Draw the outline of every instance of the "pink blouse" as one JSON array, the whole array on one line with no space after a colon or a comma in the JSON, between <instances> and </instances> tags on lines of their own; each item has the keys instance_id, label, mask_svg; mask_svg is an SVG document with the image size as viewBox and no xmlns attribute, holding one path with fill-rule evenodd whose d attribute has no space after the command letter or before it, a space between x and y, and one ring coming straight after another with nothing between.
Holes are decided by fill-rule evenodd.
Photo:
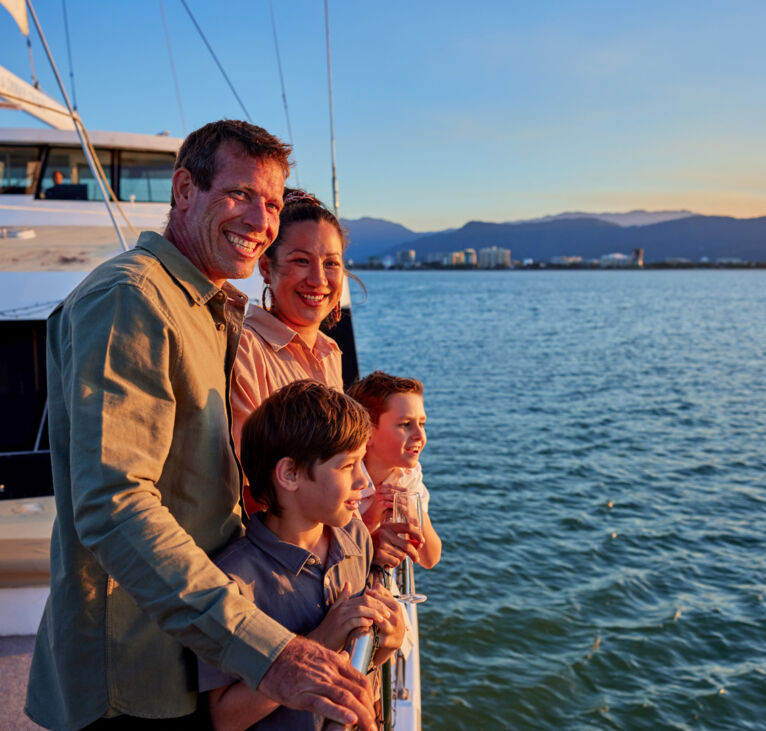
<instances>
[{"instance_id":1,"label":"pink blouse","mask_svg":"<svg viewBox=\"0 0 766 731\"><path fill-rule=\"evenodd\" d=\"M232 376L231 397L234 442L239 455L242 428L246 419L257 406L273 392L293 381L310 378L337 390L343 391L341 352L335 341L320 331L313 349L309 348L301 336L278 319L260 307L251 304L246 315Z\"/></svg>"}]
</instances>

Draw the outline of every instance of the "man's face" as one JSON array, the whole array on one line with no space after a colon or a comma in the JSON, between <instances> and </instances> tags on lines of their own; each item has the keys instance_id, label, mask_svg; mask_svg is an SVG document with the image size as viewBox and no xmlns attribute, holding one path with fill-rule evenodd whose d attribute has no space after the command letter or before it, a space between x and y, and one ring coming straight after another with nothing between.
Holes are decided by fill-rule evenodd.
<instances>
[{"instance_id":1,"label":"man's face","mask_svg":"<svg viewBox=\"0 0 766 731\"><path fill-rule=\"evenodd\" d=\"M283 205L284 174L279 164L271 160L259 160L242 154L233 145L223 144L217 151L217 171L209 191L202 191L190 182L186 199L181 205L185 208L183 226L184 233L183 252L218 287L227 279L238 279L250 277L258 259L274 240L279 229L279 214Z\"/></svg>"}]
</instances>

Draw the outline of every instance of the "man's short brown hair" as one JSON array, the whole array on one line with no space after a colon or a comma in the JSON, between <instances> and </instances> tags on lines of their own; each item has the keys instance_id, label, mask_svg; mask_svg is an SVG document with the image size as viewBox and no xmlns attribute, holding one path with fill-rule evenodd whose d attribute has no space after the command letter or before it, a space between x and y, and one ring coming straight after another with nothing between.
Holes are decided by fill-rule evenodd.
<instances>
[{"instance_id":1,"label":"man's short brown hair","mask_svg":"<svg viewBox=\"0 0 766 731\"><path fill-rule=\"evenodd\" d=\"M203 191L210 190L217 171L217 153L222 144L230 144L242 154L263 161L273 161L281 167L285 178L289 177L291 147L260 127L241 120L221 120L216 122L209 123L189 134L182 144L177 154L174 169L184 168L188 170L196 187ZM175 201L171 191L171 208L175 206Z\"/></svg>"},{"instance_id":2,"label":"man's short brown hair","mask_svg":"<svg viewBox=\"0 0 766 731\"><path fill-rule=\"evenodd\" d=\"M253 497L267 506L267 510L278 517L282 514L273 480L273 472L278 462L285 457L292 459L298 469L305 471L309 478L313 480L313 469L317 462L323 462L342 452L356 450L365 444L371 433L370 419L365 409L358 403L344 394L311 380L300 380L287 385L271 394L248 418L243 427L241 443L241 460Z\"/></svg>"},{"instance_id":3,"label":"man's short brown hair","mask_svg":"<svg viewBox=\"0 0 766 731\"><path fill-rule=\"evenodd\" d=\"M378 425L381 414L387 410L387 400L391 395L398 394L414 393L422 396L424 391L422 382L413 378L403 378L390 375L378 370L357 381L347 388L347 394L360 403L366 408L374 425Z\"/></svg>"}]
</instances>

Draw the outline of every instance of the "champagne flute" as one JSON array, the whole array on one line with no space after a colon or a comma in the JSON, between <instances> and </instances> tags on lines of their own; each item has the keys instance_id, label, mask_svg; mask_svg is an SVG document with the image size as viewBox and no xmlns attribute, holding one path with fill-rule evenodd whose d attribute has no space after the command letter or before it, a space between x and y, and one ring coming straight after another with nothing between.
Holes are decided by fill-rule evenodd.
<instances>
[{"instance_id":1,"label":"champagne flute","mask_svg":"<svg viewBox=\"0 0 766 731\"><path fill-rule=\"evenodd\" d=\"M422 529L422 506L420 494L412 491L396 492L393 497L393 520L397 523L411 523ZM427 597L422 594L414 593L413 565L410 557L406 556L402 565L404 580L403 592L397 598L401 603L414 604L426 601ZM413 539L408 538L409 542L417 546Z\"/></svg>"}]
</instances>

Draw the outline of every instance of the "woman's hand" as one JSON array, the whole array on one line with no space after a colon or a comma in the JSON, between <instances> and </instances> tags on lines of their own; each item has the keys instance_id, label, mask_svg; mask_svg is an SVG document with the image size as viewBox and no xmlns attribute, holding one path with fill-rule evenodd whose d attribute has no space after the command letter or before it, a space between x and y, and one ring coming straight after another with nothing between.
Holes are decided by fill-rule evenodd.
<instances>
[{"instance_id":1,"label":"woman's hand","mask_svg":"<svg viewBox=\"0 0 766 731\"><path fill-rule=\"evenodd\" d=\"M375 592L368 590L360 596L351 597L350 585L346 581L337 599L330 608L320 625L306 636L330 649L338 651L342 649L350 632L359 627L370 627L373 623L379 626L383 624L388 620L392 610L387 603L380 600Z\"/></svg>"}]
</instances>

